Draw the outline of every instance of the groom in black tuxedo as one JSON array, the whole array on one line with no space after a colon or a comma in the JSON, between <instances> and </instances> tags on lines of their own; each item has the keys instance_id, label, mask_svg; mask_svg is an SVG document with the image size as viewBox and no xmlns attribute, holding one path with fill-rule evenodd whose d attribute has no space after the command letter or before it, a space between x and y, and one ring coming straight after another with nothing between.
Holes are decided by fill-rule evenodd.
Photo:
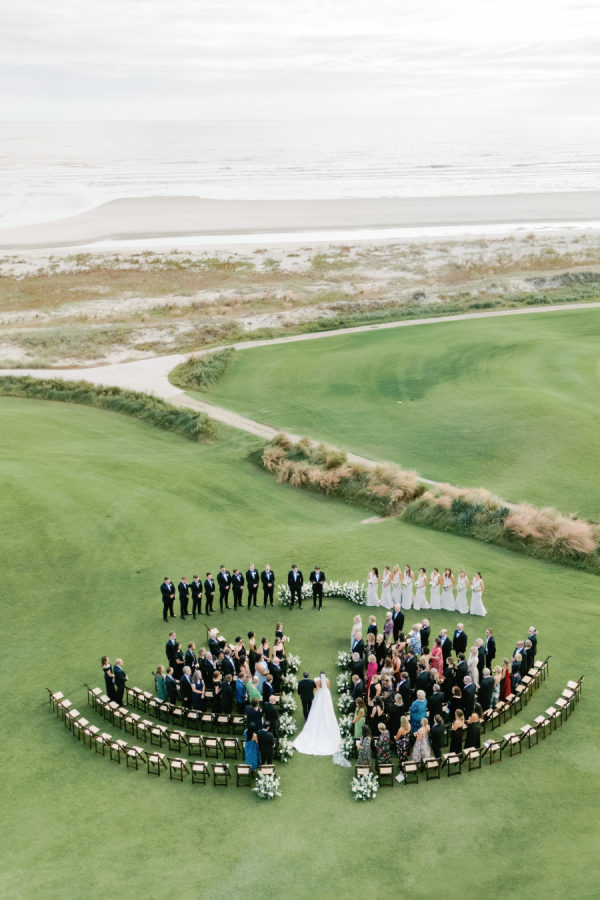
<instances>
[{"instance_id":1,"label":"groom in black tuxedo","mask_svg":"<svg viewBox=\"0 0 600 900\"><path fill-rule=\"evenodd\" d=\"M301 699L304 718L307 719L313 701L315 688L315 681L309 678L309 674L306 670L303 674L303 678L298 685L298 693Z\"/></svg>"},{"instance_id":2,"label":"groom in black tuxedo","mask_svg":"<svg viewBox=\"0 0 600 900\"><path fill-rule=\"evenodd\" d=\"M302 610L302 597L303 577L302 573L294 563L288 575L288 584L291 595L291 601L290 608L294 608L295 599L298 599L298 608Z\"/></svg>"},{"instance_id":3,"label":"groom in black tuxedo","mask_svg":"<svg viewBox=\"0 0 600 900\"><path fill-rule=\"evenodd\" d=\"M320 611L322 607L323 587L325 580L325 573L321 571L319 566L315 566L315 569L310 574L310 581L312 585L313 597L313 609L317 608L317 599L318 601L318 608Z\"/></svg>"}]
</instances>

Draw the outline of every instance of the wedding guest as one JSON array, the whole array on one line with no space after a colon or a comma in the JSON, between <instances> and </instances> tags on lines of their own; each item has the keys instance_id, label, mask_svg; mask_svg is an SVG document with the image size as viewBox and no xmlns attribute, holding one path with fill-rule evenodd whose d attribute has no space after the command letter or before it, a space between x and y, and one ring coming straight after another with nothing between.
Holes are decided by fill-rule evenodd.
<instances>
[{"instance_id":1,"label":"wedding guest","mask_svg":"<svg viewBox=\"0 0 600 900\"><path fill-rule=\"evenodd\" d=\"M356 675L362 680L364 679L364 664L363 660L361 656L357 651L352 654L351 670L351 674Z\"/></svg>"},{"instance_id":2,"label":"wedding guest","mask_svg":"<svg viewBox=\"0 0 600 900\"><path fill-rule=\"evenodd\" d=\"M425 692L421 690L416 693L416 698L410 706L410 718L411 730L414 734L417 732L421 724L422 719L426 716L427 710L427 706Z\"/></svg>"},{"instance_id":3,"label":"wedding guest","mask_svg":"<svg viewBox=\"0 0 600 900\"><path fill-rule=\"evenodd\" d=\"M256 674L246 686L247 695L249 700L251 704L255 699L257 701L257 705L262 699L261 692L259 686L259 678Z\"/></svg>"},{"instance_id":4,"label":"wedding guest","mask_svg":"<svg viewBox=\"0 0 600 900\"><path fill-rule=\"evenodd\" d=\"M191 709L192 703L192 693L191 670L189 666L184 666L179 684L182 705L187 709Z\"/></svg>"},{"instance_id":5,"label":"wedding guest","mask_svg":"<svg viewBox=\"0 0 600 900\"><path fill-rule=\"evenodd\" d=\"M512 689L511 680L511 663L508 658L503 658L502 677L500 693L500 698L503 702L510 694Z\"/></svg>"},{"instance_id":6,"label":"wedding guest","mask_svg":"<svg viewBox=\"0 0 600 900\"><path fill-rule=\"evenodd\" d=\"M467 634L464 632L462 623L458 623L455 630L452 645L454 653L466 653L466 650L468 638Z\"/></svg>"},{"instance_id":7,"label":"wedding guest","mask_svg":"<svg viewBox=\"0 0 600 900\"><path fill-rule=\"evenodd\" d=\"M438 636L434 641L434 645L431 651L430 665L437 670L441 677L443 674L443 661L442 642Z\"/></svg>"},{"instance_id":8,"label":"wedding guest","mask_svg":"<svg viewBox=\"0 0 600 900\"><path fill-rule=\"evenodd\" d=\"M169 638L166 644L165 651L168 661L168 665L173 666L177 647L176 634L174 631L169 634Z\"/></svg>"},{"instance_id":9,"label":"wedding guest","mask_svg":"<svg viewBox=\"0 0 600 900\"><path fill-rule=\"evenodd\" d=\"M251 767L252 771L254 771L260 766L260 756L257 732L253 727L248 726L245 732L245 743L244 745L245 763Z\"/></svg>"},{"instance_id":10,"label":"wedding guest","mask_svg":"<svg viewBox=\"0 0 600 900\"><path fill-rule=\"evenodd\" d=\"M440 759L445 738L445 728L444 721L441 715L437 714L434 719L434 723L430 731L429 737L432 755L438 759Z\"/></svg>"},{"instance_id":11,"label":"wedding guest","mask_svg":"<svg viewBox=\"0 0 600 900\"><path fill-rule=\"evenodd\" d=\"M278 740L279 732L279 714L274 702L275 698L274 694L264 706L263 713L263 717L275 739Z\"/></svg>"},{"instance_id":12,"label":"wedding guest","mask_svg":"<svg viewBox=\"0 0 600 900\"><path fill-rule=\"evenodd\" d=\"M262 653L257 654L256 667L256 675L258 682L258 688L262 693L262 687L269 672L269 668L268 663Z\"/></svg>"},{"instance_id":13,"label":"wedding guest","mask_svg":"<svg viewBox=\"0 0 600 900\"><path fill-rule=\"evenodd\" d=\"M484 647L486 662L486 666L491 669L492 667L492 662L496 655L496 645L492 629L486 629L486 638Z\"/></svg>"},{"instance_id":14,"label":"wedding guest","mask_svg":"<svg viewBox=\"0 0 600 900\"><path fill-rule=\"evenodd\" d=\"M374 704L377 699L381 694L381 687L380 678L378 674L374 674L369 688L367 694L367 703L368 707L372 708Z\"/></svg>"},{"instance_id":15,"label":"wedding guest","mask_svg":"<svg viewBox=\"0 0 600 900\"><path fill-rule=\"evenodd\" d=\"M351 679L352 683L352 687L351 696L356 705L358 698L363 698L365 691L364 684L362 680L358 674L353 674Z\"/></svg>"},{"instance_id":16,"label":"wedding guest","mask_svg":"<svg viewBox=\"0 0 600 900\"><path fill-rule=\"evenodd\" d=\"M445 706L445 697L438 684L434 684L433 686L431 695L428 701L428 711L429 721L432 725L436 716L441 715Z\"/></svg>"},{"instance_id":17,"label":"wedding guest","mask_svg":"<svg viewBox=\"0 0 600 900\"><path fill-rule=\"evenodd\" d=\"M380 724L385 724L385 718L384 704L381 698L377 698L373 705L369 718L368 723L372 734L376 735Z\"/></svg>"},{"instance_id":18,"label":"wedding guest","mask_svg":"<svg viewBox=\"0 0 600 900\"><path fill-rule=\"evenodd\" d=\"M369 622L367 630L367 635L372 634L375 638L378 632L376 618L374 615L370 615L368 620Z\"/></svg>"},{"instance_id":19,"label":"wedding guest","mask_svg":"<svg viewBox=\"0 0 600 900\"><path fill-rule=\"evenodd\" d=\"M263 724L261 712L259 708L259 699L253 696L249 706L246 707L246 724L248 729L259 731Z\"/></svg>"},{"instance_id":20,"label":"wedding guest","mask_svg":"<svg viewBox=\"0 0 600 900\"><path fill-rule=\"evenodd\" d=\"M205 709L205 688L201 672L198 670L193 673L191 684L192 694L192 708L198 712L203 712Z\"/></svg>"},{"instance_id":21,"label":"wedding guest","mask_svg":"<svg viewBox=\"0 0 600 900\"><path fill-rule=\"evenodd\" d=\"M464 747L466 749L473 747L474 748L480 748L481 744L480 741L480 727L479 716L474 711L470 716L467 721L466 735Z\"/></svg>"},{"instance_id":22,"label":"wedding guest","mask_svg":"<svg viewBox=\"0 0 600 900\"><path fill-rule=\"evenodd\" d=\"M410 699L412 691L412 687L408 673L405 671L400 672L400 678L396 686L397 693L401 695L403 701L404 709L408 711L410 704Z\"/></svg>"},{"instance_id":23,"label":"wedding guest","mask_svg":"<svg viewBox=\"0 0 600 900\"><path fill-rule=\"evenodd\" d=\"M492 696L495 685L495 681L490 672L489 668L485 667L483 670L483 676L479 685L478 698L484 712L492 707Z\"/></svg>"},{"instance_id":24,"label":"wedding guest","mask_svg":"<svg viewBox=\"0 0 600 900\"><path fill-rule=\"evenodd\" d=\"M220 672L216 671L214 674L212 688L213 695L212 700L212 711L217 714L221 712L221 685L222 681Z\"/></svg>"},{"instance_id":25,"label":"wedding guest","mask_svg":"<svg viewBox=\"0 0 600 900\"><path fill-rule=\"evenodd\" d=\"M412 758L414 762L422 762L431 757L431 749L429 743L429 724L427 718L423 718L416 733L416 739L413 747Z\"/></svg>"},{"instance_id":26,"label":"wedding guest","mask_svg":"<svg viewBox=\"0 0 600 900\"><path fill-rule=\"evenodd\" d=\"M444 662L450 657L453 651L452 642L448 636L446 629L442 629L440 633L439 638L441 642L442 654Z\"/></svg>"},{"instance_id":27,"label":"wedding guest","mask_svg":"<svg viewBox=\"0 0 600 900\"><path fill-rule=\"evenodd\" d=\"M483 640L481 638L477 638L475 642L475 646L477 650L478 658L477 662L478 676L478 683L480 683L482 679L483 675L483 670L486 665L486 656L484 644Z\"/></svg>"},{"instance_id":28,"label":"wedding guest","mask_svg":"<svg viewBox=\"0 0 600 900\"><path fill-rule=\"evenodd\" d=\"M464 680L469 674L469 668L467 660L465 658L465 654L461 652L458 654L457 661L457 665L455 671L455 677L456 683L460 686L464 685Z\"/></svg>"},{"instance_id":29,"label":"wedding guest","mask_svg":"<svg viewBox=\"0 0 600 900\"><path fill-rule=\"evenodd\" d=\"M115 678L113 670L108 656L102 656L101 663L104 675L106 693L110 701L116 701Z\"/></svg>"},{"instance_id":30,"label":"wedding guest","mask_svg":"<svg viewBox=\"0 0 600 900\"><path fill-rule=\"evenodd\" d=\"M463 702L461 689L456 684L452 689L452 691L449 703L449 708L450 720L453 721L456 717L458 711L463 711Z\"/></svg>"},{"instance_id":31,"label":"wedding guest","mask_svg":"<svg viewBox=\"0 0 600 900\"><path fill-rule=\"evenodd\" d=\"M381 672L382 667L387 654L387 648L385 643L383 634L377 634L375 644L375 649L374 653L376 658L378 671Z\"/></svg>"},{"instance_id":32,"label":"wedding guest","mask_svg":"<svg viewBox=\"0 0 600 900\"><path fill-rule=\"evenodd\" d=\"M354 652L362 658L364 653L364 642L362 639L362 633L359 629L355 635L353 641L351 651L354 655Z\"/></svg>"},{"instance_id":33,"label":"wedding guest","mask_svg":"<svg viewBox=\"0 0 600 900\"><path fill-rule=\"evenodd\" d=\"M393 700L388 716L388 724L390 733L395 735L400 727L401 720L406 711L401 694L396 693Z\"/></svg>"},{"instance_id":34,"label":"wedding guest","mask_svg":"<svg viewBox=\"0 0 600 900\"><path fill-rule=\"evenodd\" d=\"M428 693L430 685L429 671L423 662L419 662L417 675L414 688L417 691L422 690L426 694Z\"/></svg>"},{"instance_id":35,"label":"wedding guest","mask_svg":"<svg viewBox=\"0 0 600 900\"><path fill-rule=\"evenodd\" d=\"M242 715L246 706L247 696L246 688L243 673L241 672L237 674L235 689L237 711L238 715Z\"/></svg>"},{"instance_id":36,"label":"wedding guest","mask_svg":"<svg viewBox=\"0 0 600 900\"><path fill-rule=\"evenodd\" d=\"M114 671L115 687L115 698L116 702L122 705L126 684L128 678L123 668L123 660L118 657L115 661Z\"/></svg>"},{"instance_id":37,"label":"wedding guest","mask_svg":"<svg viewBox=\"0 0 600 900\"><path fill-rule=\"evenodd\" d=\"M463 711L459 708L456 713L456 716L452 723L450 733L450 741L449 752L452 753L460 754L462 750L463 735L465 728L465 721Z\"/></svg>"},{"instance_id":38,"label":"wedding guest","mask_svg":"<svg viewBox=\"0 0 600 900\"><path fill-rule=\"evenodd\" d=\"M195 670L197 665L197 657L195 651L195 644L192 642L190 642L185 653L184 661L185 659L185 665L190 667L192 674Z\"/></svg>"},{"instance_id":39,"label":"wedding guest","mask_svg":"<svg viewBox=\"0 0 600 900\"><path fill-rule=\"evenodd\" d=\"M380 765L391 764L392 760L391 755L391 745L389 733L384 722L379 722L377 729L379 734L375 741L377 760Z\"/></svg>"},{"instance_id":40,"label":"wedding guest","mask_svg":"<svg viewBox=\"0 0 600 900\"><path fill-rule=\"evenodd\" d=\"M383 636L387 647L391 644L393 635L393 629L394 625L393 620L393 613L388 611L386 614L386 620L384 626Z\"/></svg>"},{"instance_id":41,"label":"wedding guest","mask_svg":"<svg viewBox=\"0 0 600 900\"><path fill-rule=\"evenodd\" d=\"M362 735L358 749L358 765L371 766L371 736L368 728L365 725L362 730Z\"/></svg>"},{"instance_id":42,"label":"wedding guest","mask_svg":"<svg viewBox=\"0 0 600 900\"><path fill-rule=\"evenodd\" d=\"M516 653L513 659L511 669L511 692L514 692L517 686L521 681L522 654Z\"/></svg>"},{"instance_id":43,"label":"wedding guest","mask_svg":"<svg viewBox=\"0 0 600 900\"><path fill-rule=\"evenodd\" d=\"M357 698L355 705L355 710L353 718L354 738L358 748L362 734L363 727L366 723L366 706L364 700L361 698Z\"/></svg>"},{"instance_id":44,"label":"wedding guest","mask_svg":"<svg viewBox=\"0 0 600 900\"><path fill-rule=\"evenodd\" d=\"M491 703L491 707L495 708L500 699L501 688L502 682L502 667L498 665L494 668L494 685L492 693Z\"/></svg>"},{"instance_id":45,"label":"wedding guest","mask_svg":"<svg viewBox=\"0 0 600 900\"><path fill-rule=\"evenodd\" d=\"M537 652L538 635L537 630L534 626L530 626L528 633L528 638L531 643L531 660L529 663L529 669L533 666Z\"/></svg>"},{"instance_id":46,"label":"wedding guest","mask_svg":"<svg viewBox=\"0 0 600 900\"><path fill-rule=\"evenodd\" d=\"M177 687L178 683L174 676L174 672L173 667L168 667L165 679L165 683L168 701L173 705L177 705Z\"/></svg>"},{"instance_id":47,"label":"wedding guest","mask_svg":"<svg viewBox=\"0 0 600 900\"><path fill-rule=\"evenodd\" d=\"M354 619L351 633L350 644L350 651L353 652L357 633L360 633L362 638L362 620L360 615L354 616Z\"/></svg>"},{"instance_id":48,"label":"wedding guest","mask_svg":"<svg viewBox=\"0 0 600 900\"><path fill-rule=\"evenodd\" d=\"M156 694L160 700L167 701L167 695L165 683L165 667L162 665L158 665L154 674L155 678L155 688Z\"/></svg>"},{"instance_id":49,"label":"wedding guest","mask_svg":"<svg viewBox=\"0 0 600 900\"><path fill-rule=\"evenodd\" d=\"M376 656L372 654L368 657L367 674L367 691L369 691L373 676L377 674L378 669L377 665L377 661Z\"/></svg>"},{"instance_id":50,"label":"wedding guest","mask_svg":"<svg viewBox=\"0 0 600 900\"><path fill-rule=\"evenodd\" d=\"M422 648L420 631L421 627L421 623L416 623L418 624L413 625L411 630L408 636L408 642L413 652L416 656L420 655Z\"/></svg>"},{"instance_id":51,"label":"wedding guest","mask_svg":"<svg viewBox=\"0 0 600 900\"><path fill-rule=\"evenodd\" d=\"M407 716L402 716L400 726L395 736L396 746L399 763L401 764L408 759L409 744L411 731L409 720Z\"/></svg>"},{"instance_id":52,"label":"wedding guest","mask_svg":"<svg viewBox=\"0 0 600 900\"><path fill-rule=\"evenodd\" d=\"M474 706L476 699L476 685L471 682L470 676L467 676L464 681L463 692L463 711L467 719L473 712Z\"/></svg>"},{"instance_id":53,"label":"wedding guest","mask_svg":"<svg viewBox=\"0 0 600 900\"><path fill-rule=\"evenodd\" d=\"M175 656L173 666L174 672L174 676L178 682L183 674L183 670L185 663L184 653L183 652L181 643L178 642L176 648Z\"/></svg>"},{"instance_id":54,"label":"wedding guest","mask_svg":"<svg viewBox=\"0 0 600 900\"><path fill-rule=\"evenodd\" d=\"M234 693L232 683L234 677L230 674L226 674L222 682L220 695L221 699L221 712L228 715L231 714L233 706L233 699Z\"/></svg>"},{"instance_id":55,"label":"wedding guest","mask_svg":"<svg viewBox=\"0 0 600 900\"><path fill-rule=\"evenodd\" d=\"M398 641L401 632L404 626L405 617L399 601L396 601L392 612L393 628L393 636L394 642Z\"/></svg>"},{"instance_id":56,"label":"wedding guest","mask_svg":"<svg viewBox=\"0 0 600 900\"><path fill-rule=\"evenodd\" d=\"M524 651L522 655L521 674L522 679L528 672L532 665L534 661L534 656L531 641L527 640L526 639L525 644Z\"/></svg>"},{"instance_id":57,"label":"wedding guest","mask_svg":"<svg viewBox=\"0 0 600 900\"><path fill-rule=\"evenodd\" d=\"M467 663L469 674L472 682L477 685L479 682L478 655L478 650L476 646L471 646Z\"/></svg>"},{"instance_id":58,"label":"wedding guest","mask_svg":"<svg viewBox=\"0 0 600 900\"><path fill-rule=\"evenodd\" d=\"M257 734L260 758L262 763L267 764L273 764L273 754L275 741L274 737L268 729L262 728Z\"/></svg>"},{"instance_id":59,"label":"wedding guest","mask_svg":"<svg viewBox=\"0 0 600 900\"><path fill-rule=\"evenodd\" d=\"M429 647L430 645L431 629L429 621L426 617L422 621L420 630L421 642L422 648Z\"/></svg>"}]
</instances>

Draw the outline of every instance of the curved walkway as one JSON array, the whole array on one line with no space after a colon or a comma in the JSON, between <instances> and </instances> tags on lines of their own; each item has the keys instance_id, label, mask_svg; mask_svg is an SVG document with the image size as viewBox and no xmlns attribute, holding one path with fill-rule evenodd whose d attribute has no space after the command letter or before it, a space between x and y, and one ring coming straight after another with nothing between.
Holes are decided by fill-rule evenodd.
<instances>
[{"instance_id":1,"label":"curved walkway","mask_svg":"<svg viewBox=\"0 0 600 900\"><path fill-rule=\"evenodd\" d=\"M600 308L600 302L592 302L480 312L389 322L268 339L241 342L209 348L195 353L177 354L124 363L86 368L62 369L12 369L0 370L0 375L30 375L34 377L68 380L85 380L97 385L118 387L153 394L175 405L207 413L212 419L267 440L274 438L281 430L245 417L230 410L190 396L169 382L168 375L172 369L192 356L196 357L212 353L230 346L239 351L274 345L306 341L357 333L475 319L497 318L507 316L525 315L579 309ZM378 462L347 452L349 461L372 466ZM286 436L292 441L298 441L302 436L285 431ZM437 485L441 483L418 476L424 484Z\"/></svg>"}]
</instances>

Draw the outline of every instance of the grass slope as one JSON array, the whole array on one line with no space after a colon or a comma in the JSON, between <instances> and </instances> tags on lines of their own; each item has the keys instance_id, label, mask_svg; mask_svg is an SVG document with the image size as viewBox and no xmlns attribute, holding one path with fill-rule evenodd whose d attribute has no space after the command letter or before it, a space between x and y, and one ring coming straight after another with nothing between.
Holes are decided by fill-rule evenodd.
<instances>
[{"instance_id":1,"label":"grass slope","mask_svg":"<svg viewBox=\"0 0 600 900\"><path fill-rule=\"evenodd\" d=\"M361 525L362 511L279 486L245 459L257 442L239 433L223 432L220 443L200 446L109 412L46 402L5 399L0 401L3 452L0 460L5 669L2 720L5 748L2 758L4 858L0 889L5 898L126 897L183 898L196 888L210 899L233 889L248 896L277 897L283 889L296 898L385 896L397 884L417 898L431 896L431 878L445 872L445 897L463 897L466 884L495 899L513 896L515 877L526 878L528 898L547 897L550 878L555 896L595 897L598 787L596 658L585 653L580 636L593 633L597 620L596 578L529 560L464 539L410 527L394 520L372 526ZM297 756L281 770L283 797L266 806L247 790L182 785L125 770L79 746L48 710L44 687L60 688L92 719L81 682L100 683L100 654L122 655L132 683L152 687L150 669L163 659L166 636L158 590L161 579L251 560L272 563L279 582L294 559L306 570L319 561L331 578L363 578L372 563L403 562L483 570L489 619L466 622L470 639L493 626L501 653L510 651L532 622L539 626L541 654L553 653L550 678L515 724L521 724L552 703L568 678L587 672L583 701L568 724L536 748L501 765L455 779L381 792L374 804L357 805L349 797L350 771L333 766L330 760ZM314 674L323 665L334 678L337 650L347 647L354 608L341 601L326 601L323 612L267 610L231 612L212 618L230 639L251 627L270 636L281 615L294 650ZM178 629L179 638L203 641L202 621ZM457 617L439 612L432 615L433 628L452 627Z\"/></svg>"},{"instance_id":2,"label":"grass slope","mask_svg":"<svg viewBox=\"0 0 600 900\"><path fill-rule=\"evenodd\" d=\"M600 334L600 310L575 310L509 318L465 321L335 337L238 353L220 382L209 390L209 399L258 420L380 460L389 459L433 479L489 489L514 502L526 501L600 519L600 495L589 487L596 481L596 449L600 444L598 341Z\"/></svg>"}]
</instances>

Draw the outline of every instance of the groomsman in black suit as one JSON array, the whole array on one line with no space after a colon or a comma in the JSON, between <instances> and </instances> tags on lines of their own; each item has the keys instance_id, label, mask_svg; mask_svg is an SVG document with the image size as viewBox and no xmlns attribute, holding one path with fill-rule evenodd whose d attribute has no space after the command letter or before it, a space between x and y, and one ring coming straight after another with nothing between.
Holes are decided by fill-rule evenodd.
<instances>
[{"instance_id":1,"label":"groomsman in black suit","mask_svg":"<svg viewBox=\"0 0 600 900\"><path fill-rule=\"evenodd\" d=\"M168 615L174 618L174 613L173 606L175 594L175 588L169 577L165 577L160 589L163 605L163 617L164 621L168 621Z\"/></svg>"},{"instance_id":2,"label":"groomsman in black suit","mask_svg":"<svg viewBox=\"0 0 600 900\"><path fill-rule=\"evenodd\" d=\"M452 644L454 652L457 654L461 652L465 653L467 645L467 634L463 630L463 624L458 622L454 635Z\"/></svg>"},{"instance_id":3,"label":"groomsman in black suit","mask_svg":"<svg viewBox=\"0 0 600 900\"><path fill-rule=\"evenodd\" d=\"M183 576L178 586L179 599L180 605L180 612L181 618L185 618L188 613L189 592L190 588L186 578Z\"/></svg>"},{"instance_id":4,"label":"groomsman in black suit","mask_svg":"<svg viewBox=\"0 0 600 900\"><path fill-rule=\"evenodd\" d=\"M315 687L315 681L309 678L309 674L306 670L303 674L303 678L298 685L298 693L301 699L304 718L307 719L313 702Z\"/></svg>"},{"instance_id":5,"label":"groomsman in black suit","mask_svg":"<svg viewBox=\"0 0 600 900\"><path fill-rule=\"evenodd\" d=\"M175 660L177 647L176 634L174 631L169 634L169 638L166 644L165 650L168 661L168 666L174 666L174 662Z\"/></svg>"},{"instance_id":6,"label":"groomsman in black suit","mask_svg":"<svg viewBox=\"0 0 600 900\"><path fill-rule=\"evenodd\" d=\"M244 577L238 568L234 568L232 578L232 586L234 601L234 608L243 607L242 599L244 583Z\"/></svg>"},{"instance_id":7,"label":"groomsman in black suit","mask_svg":"<svg viewBox=\"0 0 600 900\"><path fill-rule=\"evenodd\" d=\"M492 629L487 629L486 632L485 649L486 665L491 671L493 661L496 655L496 646L493 634Z\"/></svg>"},{"instance_id":8,"label":"groomsman in black suit","mask_svg":"<svg viewBox=\"0 0 600 900\"><path fill-rule=\"evenodd\" d=\"M115 680L115 686L116 702L122 705L125 688L128 678L123 668L123 660L119 657L115 662L113 669Z\"/></svg>"},{"instance_id":9,"label":"groomsman in black suit","mask_svg":"<svg viewBox=\"0 0 600 900\"><path fill-rule=\"evenodd\" d=\"M206 615L210 615L210 613L213 609L213 604L215 593L215 583L211 573L207 572L204 584L205 600L205 611Z\"/></svg>"},{"instance_id":10,"label":"groomsman in black suit","mask_svg":"<svg viewBox=\"0 0 600 900\"><path fill-rule=\"evenodd\" d=\"M295 599L297 599L299 609L302 609L302 598L303 576L302 572L298 568L296 564L293 564L288 576L288 584L291 595L291 601L290 608L294 608Z\"/></svg>"},{"instance_id":11,"label":"groomsman in black suit","mask_svg":"<svg viewBox=\"0 0 600 900\"><path fill-rule=\"evenodd\" d=\"M268 606L266 601L270 601L270 605L274 607L274 582L275 578L274 574L271 570L269 564L265 564L265 568L261 574L261 578L264 595L264 607Z\"/></svg>"},{"instance_id":12,"label":"groomsman in black suit","mask_svg":"<svg viewBox=\"0 0 600 900\"><path fill-rule=\"evenodd\" d=\"M223 602L225 602L225 608L229 609L228 600L229 594L231 587L231 575L224 565L221 565L219 574L218 574L217 579L219 586L220 595L219 597L220 611L223 612Z\"/></svg>"},{"instance_id":13,"label":"groomsman in black suit","mask_svg":"<svg viewBox=\"0 0 600 900\"><path fill-rule=\"evenodd\" d=\"M193 604L192 614L194 619L196 619L196 613L202 615L201 605L202 599L202 583L198 576L199 575L193 575L193 580L190 586Z\"/></svg>"},{"instance_id":14,"label":"groomsman in black suit","mask_svg":"<svg viewBox=\"0 0 600 900\"><path fill-rule=\"evenodd\" d=\"M451 656L452 652L452 643L447 633L447 629L442 629L439 636L442 646L443 663L445 664L447 659Z\"/></svg>"},{"instance_id":15,"label":"groomsman in black suit","mask_svg":"<svg viewBox=\"0 0 600 900\"><path fill-rule=\"evenodd\" d=\"M246 581L248 592L248 608L250 609L252 605L257 606L257 594L260 578L258 571L254 568L254 563L251 563L246 573Z\"/></svg>"},{"instance_id":16,"label":"groomsman in black suit","mask_svg":"<svg viewBox=\"0 0 600 900\"><path fill-rule=\"evenodd\" d=\"M392 614L393 624L393 636L395 643L398 639L399 635L402 631L404 626L405 616L399 603L396 603Z\"/></svg>"},{"instance_id":17,"label":"groomsman in black suit","mask_svg":"<svg viewBox=\"0 0 600 900\"><path fill-rule=\"evenodd\" d=\"M310 581L312 585L313 597L313 609L317 608L317 599L318 601L318 608L320 611L322 607L323 587L325 580L325 573L321 571L319 566L315 566L315 569L310 574Z\"/></svg>"}]
</instances>

